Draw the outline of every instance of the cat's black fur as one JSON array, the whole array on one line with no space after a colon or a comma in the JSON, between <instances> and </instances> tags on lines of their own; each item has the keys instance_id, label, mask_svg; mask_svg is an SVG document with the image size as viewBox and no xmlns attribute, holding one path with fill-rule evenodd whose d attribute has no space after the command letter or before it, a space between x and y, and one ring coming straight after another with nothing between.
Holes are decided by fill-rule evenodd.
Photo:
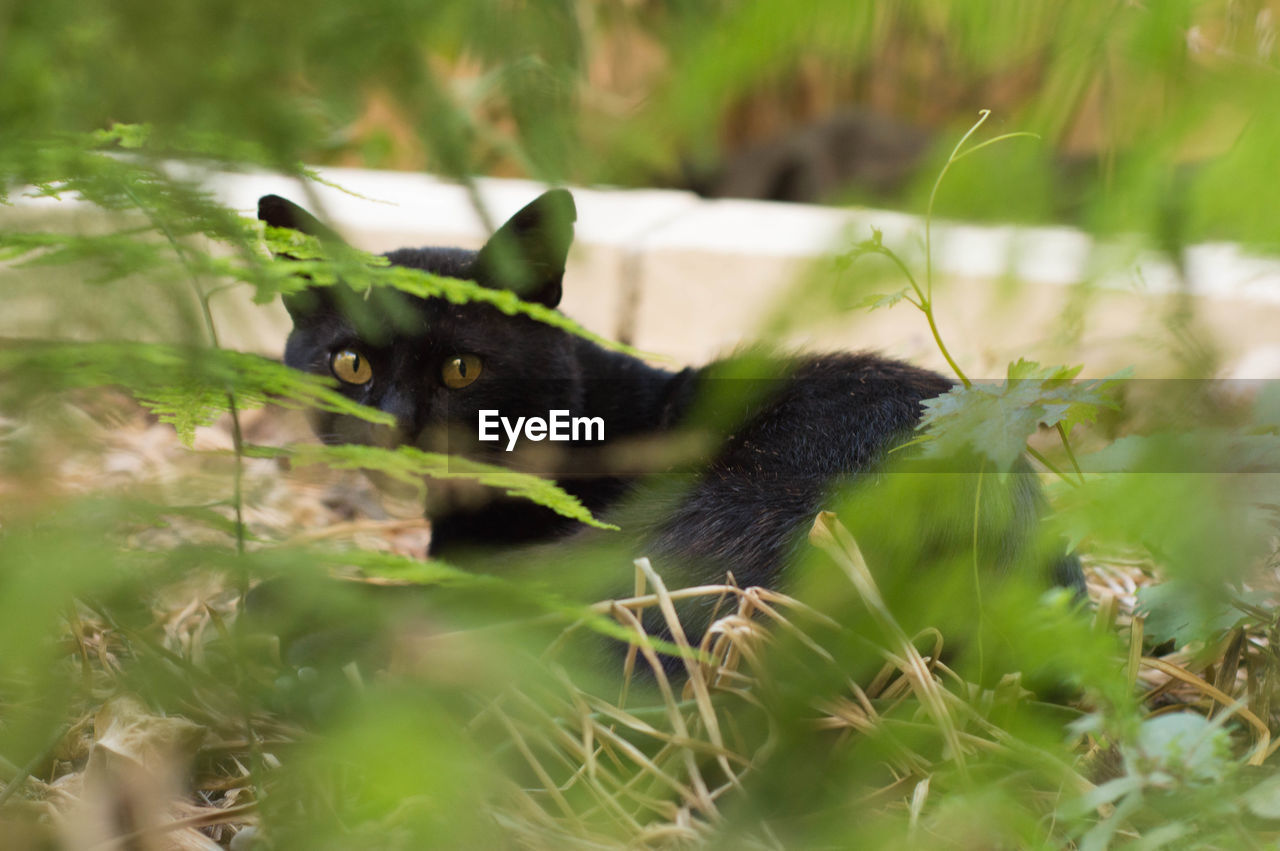
<instances>
[{"instance_id":1,"label":"cat's black fur","mask_svg":"<svg viewBox=\"0 0 1280 851\"><path fill-rule=\"evenodd\" d=\"M782 570L836 486L879 469L888 451L910 434L921 416L923 401L948 391L953 383L933 372L872 354L844 353L789 359L783 377L756 387L737 415L709 417L720 425L719 443L702 465L684 468L686 476L633 476L603 461L610 456L597 445L569 445L542 466L596 515L615 519L634 537L634 550L691 584L721 580L730 571L740 585L778 586ZM492 306L381 293L382 302L364 302L342 287L312 289L285 299L295 325L284 352L287 365L329 376L332 353L353 347L372 365L373 377L366 385L342 385L352 399L395 415L395 430L332 414L316 414L315 430L326 441L398 445L463 452L501 463L513 457L474 444L479 409L499 409L504 416L544 416L553 408L605 420L605 450L709 420L699 401L714 393L717 375L731 370L723 363L673 373L524 316L503 314ZM449 248L400 249L386 255L393 263L515 291L527 301L557 306L576 211L568 191L553 189L519 212L478 252ZM433 555L464 548L535 543L565 536L579 525L533 503L488 494L451 493L430 504ZM1042 509L1035 476L1021 475L998 496L983 495L995 505L992 563L1007 566L1022 556ZM260 200L259 217L269 224L331 238L333 233L291 202L270 195ZM479 356L484 369L471 385L451 390L441 379L443 364L461 353ZM1058 583L1081 587L1078 562L1060 553L1050 566ZM971 543L972 525L931 536L961 546ZM940 523L934 516L900 518L923 529ZM626 496L641 486L652 490L623 511Z\"/></svg>"}]
</instances>

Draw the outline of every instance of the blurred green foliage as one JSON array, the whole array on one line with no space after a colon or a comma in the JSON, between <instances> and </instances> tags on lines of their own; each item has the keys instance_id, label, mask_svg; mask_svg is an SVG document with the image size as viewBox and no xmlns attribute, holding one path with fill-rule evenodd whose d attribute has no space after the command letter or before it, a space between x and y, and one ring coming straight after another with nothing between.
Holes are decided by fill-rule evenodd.
<instances>
[{"instance_id":1,"label":"blurred green foliage","mask_svg":"<svg viewBox=\"0 0 1280 851\"><path fill-rule=\"evenodd\" d=\"M1003 385L960 388L931 407L925 440L975 451L981 477L1005 472L1027 443L1057 472L1051 527L1102 561L1156 567L1173 581L1141 592L1140 612L1125 635L1027 576L985 581L967 556L930 565L917 530L940 501L936 480L891 474L874 494L849 494L842 511L850 526L882 530L869 562L883 612L815 550L796 569L796 603L724 591L776 636L708 695L639 683L628 701L614 700L621 664L578 633L630 635L562 573L482 575L414 559L281 538L245 519L261 495L245 464L261 456L378 468L407 480L444 469L442 457L362 448L256 447L240 433L240 415L264 403L351 408L332 388L261 358L220 348L208 301L225 286L249 286L260 303L301 286L299 276L489 303L586 334L561 316L475 286L291 244L298 264L270 263L258 227L218 204L173 163L313 176L307 164L355 158L380 166L407 133L427 169L464 181L492 169L548 180L638 183L715 150L731 114L754 96L815 69L833 92L931 55L935 74L903 78L895 97L944 129L924 181L896 202L941 216L1040 221L1067 214L1096 234L1127 233L1176 258L1188 241L1226 237L1269 252L1278 245L1270 200L1280 175L1273 4L1243 0L1091 3L912 0L893 2L454 0L294 6L237 0L81 2L0 2L0 200L8 204L0 237L0 287L46 293L60 311L64 276L94 285L100 333L0 341L0 779L6 783L0 829L26 822L54 779L83 768L87 718L112 694L129 693L211 731L197 764L203 804L255 803L262 833L278 848L672 845L699 842L727 847L1222 847L1275 841L1275 782L1269 757L1280 649L1275 613L1275 394L1238 406L1208 381L1124 389L1117 400L1063 368L1016 361ZM107 475L60 482L68 457L105 452L105 434L129 421L98 388L125 390L187 438L225 412L236 417L231 451L203 452L191 478L118 486ZM927 254L893 261L916 280L889 296L866 297L865 281L794 293L787 323L821 305L887 307L906 297L933 322ZM1194 678L1219 690L1177 703L1135 689L1140 659L1168 640ZM991 132L1034 131L1043 141L1001 144L960 160L952 148L988 95L1000 101ZM449 465L448 472L496 484L593 523L569 496L532 476ZM91 226L23 222L26 197L79 198L113 215ZM600 83L631 40L660 58L632 89ZM913 679L895 629L931 657L940 695ZM201 579L199 632L180 626L171 597ZM1111 419L1076 456L1077 429L1105 411ZM328 581L337 569L418 589ZM586 572L614 569L618 554L585 554ZM370 130L361 123L377 102L393 117ZM255 609L251 589L287 589ZM938 660L932 628L948 638Z\"/></svg>"}]
</instances>

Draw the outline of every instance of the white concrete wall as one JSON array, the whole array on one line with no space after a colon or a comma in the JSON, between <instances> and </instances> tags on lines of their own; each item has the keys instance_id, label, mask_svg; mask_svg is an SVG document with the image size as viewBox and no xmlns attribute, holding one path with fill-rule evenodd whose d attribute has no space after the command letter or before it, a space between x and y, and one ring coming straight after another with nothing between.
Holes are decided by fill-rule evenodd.
<instances>
[{"instance_id":1,"label":"white concrete wall","mask_svg":"<svg viewBox=\"0 0 1280 851\"><path fill-rule=\"evenodd\" d=\"M576 239L565 284L563 311L604 336L629 338L636 346L679 362L700 362L753 337L803 274L829 281L834 267L822 258L869 236L873 226L883 231L885 241L919 264L924 223L903 213L731 200L705 200L680 191L573 189L578 208ZM939 322L952 352L973 376L1000 376L1008 360L1022 355L1048 362L1084 362L1093 375L1135 362L1141 374L1162 374L1169 366L1156 319L1169 310L1180 283L1175 269L1157 257L1120 244L1097 246L1085 235L1069 228L1018 228L939 223L933 233ZM355 245L373 251L420 245L479 246L487 233L465 188L425 175L343 169L320 169L324 178L354 193L265 174L214 174L206 178L217 198L252 217L259 196L273 192L295 200L330 222ZM1280 264L1221 244L1192 247L1185 266L1201 330L1219 341L1226 374L1280 378ZM943 367L923 318L905 302L888 311L836 311L816 302L811 311L791 299L812 321L786 335L787 344L803 347L876 349ZM280 305L251 306L246 293L218 296L219 326L225 344L278 355L289 323ZM480 179L477 192L492 221L499 224L544 188L529 181ZM1 227L23 227L76 212L72 203L32 198L0 215ZM16 327L0 311L0 336L19 336L36 326ZM863 261L847 275L874 275L886 265ZM895 278L878 284L881 291L897 290L903 282Z\"/></svg>"}]
</instances>

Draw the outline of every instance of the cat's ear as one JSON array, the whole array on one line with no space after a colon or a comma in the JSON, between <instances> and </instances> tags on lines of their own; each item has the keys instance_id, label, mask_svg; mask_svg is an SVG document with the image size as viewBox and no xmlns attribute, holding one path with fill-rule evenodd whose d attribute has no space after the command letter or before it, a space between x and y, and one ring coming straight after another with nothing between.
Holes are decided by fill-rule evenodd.
<instances>
[{"instance_id":1,"label":"cat's ear","mask_svg":"<svg viewBox=\"0 0 1280 851\"><path fill-rule=\"evenodd\" d=\"M260 198L258 204L258 219L273 227L289 229L316 237L324 242L336 242L341 243L341 239L334 230L325 225L303 208L277 195L267 195Z\"/></svg>"},{"instance_id":2,"label":"cat's ear","mask_svg":"<svg viewBox=\"0 0 1280 851\"><path fill-rule=\"evenodd\" d=\"M473 274L478 283L495 288L511 290L525 300L551 307L557 306L561 299L563 278L568 250L572 241L576 210L571 194L565 189L553 189L543 194L518 212L495 232L476 257Z\"/></svg>"},{"instance_id":3,"label":"cat's ear","mask_svg":"<svg viewBox=\"0 0 1280 851\"><path fill-rule=\"evenodd\" d=\"M303 208L279 196L267 195L260 198L258 205L258 218L269 226L294 230L315 237L323 242L342 242L338 234ZM323 288L311 288L282 296L283 304L295 322L328 306L328 295ZM281 253L276 256L294 259L288 253Z\"/></svg>"}]
</instances>

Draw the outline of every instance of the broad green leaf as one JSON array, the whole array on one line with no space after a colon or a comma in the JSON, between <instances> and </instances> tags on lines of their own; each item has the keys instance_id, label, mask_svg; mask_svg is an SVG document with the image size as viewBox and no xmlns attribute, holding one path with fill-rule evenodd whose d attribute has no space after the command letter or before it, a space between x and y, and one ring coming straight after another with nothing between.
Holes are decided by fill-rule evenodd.
<instances>
[{"instance_id":1,"label":"broad green leaf","mask_svg":"<svg viewBox=\"0 0 1280 851\"><path fill-rule=\"evenodd\" d=\"M1127 763L1134 770L1149 774L1157 770L1163 770L1177 782L1187 784L1200 784L1222 782L1234 766L1230 736L1220 723L1211 722L1202 715L1187 711L1161 715L1145 720L1140 727L1135 745L1124 749Z\"/></svg>"},{"instance_id":2,"label":"broad green leaf","mask_svg":"<svg viewBox=\"0 0 1280 851\"><path fill-rule=\"evenodd\" d=\"M1024 450L1027 439L1040 427L1062 426L1068 433L1076 424L1094 421L1100 407L1116 407L1110 391L1116 377L1081 381L1072 381L1080 368L1059 367L1045 368L1034 362L1019 360L1009 366L1008 380L1001 384L979 382L967 387L959 384L946 394L924 402L925 411L920 426L929 455L945 455L974 451L994 462L998 470L1009 470Z\"/></svg>"},{"instance_id":3,"label":"broad green leaf","mask_svg":"<svg viewBox=\"0 0 1280 851\"><path fill-rule=\"evenodd\" d=\"M1211 594L1201 584L1175 578L1140 588L1137 593L1138 611L1145 616L1144 631L1153 642L1173 641L1176 647L1183 647L1196 640L1213 640L1245 619L1245 615L1231 605L1224 595Z\"/></svg>"},{"instance_id":4,"label":"broad green leaf","mask_svg":"<svg viewBox=\"0 0 1280 851\"><path fill-rule=\"evenodd\" d=\"M1273 820L1280 820L1280 775L1274 775L1263 780L1246 793L1244 797L1245 803L1249 812L1258 817Z\"/></svg>"},{"instance_id":5,"label":"broad green leaf","mask_svg":"<svg viewBox=\"0 0 1280 851\"><path fill-rule=\"evenodd\" d=\"M928 430L924 436L929 438L925 443L927 454L936 455L958 454L971 449L990 459L1001 471L1010 469L1025 449L1026 440L1036 429L1046 413L1044 407L1014 393L1001 392L1002 388L976 384L968 388L958 387L938 398L924 402L925 411L919 428Z\"/></svg>"}]
</instances>

